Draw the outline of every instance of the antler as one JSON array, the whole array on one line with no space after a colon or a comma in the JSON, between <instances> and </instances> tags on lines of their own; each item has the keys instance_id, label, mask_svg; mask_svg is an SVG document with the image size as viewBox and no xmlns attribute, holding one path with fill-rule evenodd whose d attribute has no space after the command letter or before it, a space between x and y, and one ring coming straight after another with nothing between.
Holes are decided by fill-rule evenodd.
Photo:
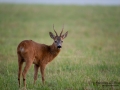
<instances>
[{"instance_id":1,"label":"antler","mask_svg":"<svg viewBox=\"0 0 120 90\"><path fill-rule=\"evenodd\" d=\"M61 32L60 35L61 37L63 32L64 26L64 24Z\"/></svg>"},{"instance_id":2,"label":"antler","mask_svg":"<svg viewBox=\"0 0 120 90\"><path fill-rule=\"evenodd\" d=\"M53 27L55 34L56 32L56 36L58 36L58 35L54 28L54 24L53 23Z\"/></svg>"}]
</instances>

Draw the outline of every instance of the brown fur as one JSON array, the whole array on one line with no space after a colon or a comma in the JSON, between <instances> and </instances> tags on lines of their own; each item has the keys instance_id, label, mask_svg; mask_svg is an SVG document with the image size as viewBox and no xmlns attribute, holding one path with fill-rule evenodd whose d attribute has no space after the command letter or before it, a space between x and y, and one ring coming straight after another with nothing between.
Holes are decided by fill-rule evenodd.
<instances>
[{"instance_id":1,"label":"brown fur","mask_svg":"<svg viewBox=\"0 0 120 90\"><path fill-rule=\"evenodd\" d=\"M19 69L18 70L18 76L19 88L20 86L20 79L21 73L22 73L24 86L26 86L26 74L32 64L34 64L34 85L35 83L36 79L37 81L38 70L40 66L41 77L42 75L42 81L44 85L44 72L46 65L50 62L57 56L60 51L60 48L57 48L56 44L57 46L56 42L55 44L56 40L59 40L59 42L67 36L67 31L64 35L60 36L62 35L58 36L54 36L51 32L49 33L52 39L54 39L55 42L53 44L48 46L49 45L41 44L37 43L31 40L25 40L20 43L17 48L18 62ZM26 62L23 72L22 71L22 68L23 62Z\"/></svg>"},{"instance_id":2,"label":"brown fur","mask_svg":"<svg viewBox=\"0 0 120 90\"><path fill-rule=\"evenodd\" d=\"M37 73L38 70L37 70L39 67L43 69L43 71L47 63L51 61L57 56L60 51L60 49L55 48L54 43L53 44L49 46L44 44L40 44L35 42L31 40L25 40L23 41L19 44L17 49L18 59L18 63L22 65L23 62L26 62L26 66L25 67L22 76L23 74L23 79L25 79L25 75L33 62L35 64L34 68L35 66L35 74L36 72ZM43 80L43 84L44 82L44 74L42 70L41 71L42 75L43 74L42 78ZM37 78L36 73L35 75L34 78L35 79L34 84ZM19 71L21 71L21 67L19 67ZM18 78L19 80L20 78L20 74ZM24 49L23 51L21 50ZM25 83L24 84L25 86Z\"/></svg>"}]
</instances>

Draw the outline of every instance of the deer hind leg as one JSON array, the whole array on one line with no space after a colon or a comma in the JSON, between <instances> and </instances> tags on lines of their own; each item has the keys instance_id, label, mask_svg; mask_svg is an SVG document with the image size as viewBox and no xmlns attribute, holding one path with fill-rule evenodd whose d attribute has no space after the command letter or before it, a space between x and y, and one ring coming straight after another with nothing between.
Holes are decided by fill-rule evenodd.
<instances>
[{"instance_id":1,"label":"deer hind leg","mask_svg":"<svg viewBox=\"0 0 120 90\"><path fill-rule=\"evenodd\" d=\"M34 85L37 79L39 66L38 65L34 65Z\"/></svg>"},{"instance_id":2,"label":"deer hind leg","mask_svg":"<svg viewBox=\"0 0 120 90\"><path fill-rule=\"evenodd\" d=\"M23 79L23 83L25 88L26 86L26 75L29 69L32 64L32 60L27 61L26 59L26 64L22 73Z\"/></svg>"},{"instance_id":3,"label":"deer hind leg","mask_svg":"<svg viewBox=\"0 0 120 90\"><path fill-rule=\"evenodd\" d=\"M22 68L23 62L22 58L18 55L18 78L19 88L20 86L20 79L22 71Z\"/></svg>"},{"instance_id":4,"label":"deer hind leg","mask_svg":"<svg viewBox=\"0 0 120 90\"><path fill-rule=\"evenodd\" d=\"M44 76L45 65L41 65L40 68L42 79L42 80L43 85L45 81Z\"/></svg>"}]
</instances>

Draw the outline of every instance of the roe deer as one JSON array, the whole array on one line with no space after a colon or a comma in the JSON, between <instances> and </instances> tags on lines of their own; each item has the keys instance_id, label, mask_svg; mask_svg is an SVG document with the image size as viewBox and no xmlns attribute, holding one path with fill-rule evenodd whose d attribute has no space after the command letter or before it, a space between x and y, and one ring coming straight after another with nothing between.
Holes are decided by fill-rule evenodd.
<instances>
[{"instance_id":1,"label":"roe deer","mask_svg":"<svg viewBox=\"0 0 120 90\"><path fill-rule=\"evenodd\" d=\"M53 44L51 45L47 45L38 43L31 40L25 40L20 43L17 48L18 62L19 69L18 70L18 78L19 88L20 86L20 80L21 72L22 74L24 87L26 87L26 76L27 72L32 64L33 62L34 66L34 85L37 79L38 71L38 70L40 66L40 70L42 78L42 82L44 85L44 72L46 65L50 62L57 56L60 51L60 48L62 48L62 43L64 38L67 36L68 32L68 31L64 34L62 36L63 28L62 29L62 30L59 36L58 35L54 28L54 24L53 26L54 32L56 33L56 37L52 32L49 32L50 37L54 40ZM23 72L22 72L22 68L23 62L26 62Z\"/></svg>"}]
</instances>

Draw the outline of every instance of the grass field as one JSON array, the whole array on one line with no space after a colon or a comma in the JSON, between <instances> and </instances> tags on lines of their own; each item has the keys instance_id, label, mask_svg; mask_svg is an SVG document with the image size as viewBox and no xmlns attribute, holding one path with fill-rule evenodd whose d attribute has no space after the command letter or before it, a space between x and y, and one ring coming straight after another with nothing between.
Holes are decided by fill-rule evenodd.
<instances>
[{"instance_id":1,"label":"grass field","mask_svg":"<svg viewBox=\"0 0 120 90\"><path fill-rule=\"evenodd\" d=\"M68 31L69 32L67 37L64 41L63 47L60 53L52 62L47 65L45 73L45 84L43 87L41 80L41 75L39 71L38 79L35 85L33 87L33 75L34 73L33 64L27 75L27 90L119 90L120 86L120 6L71 6L57 5L59 6L51 5L22 5L4 4L0 4L0 90L19 90L17 77L18 69L16 49L18 44L23 40L27 39L31 39L35 41L40 43L44 43L49 45L53 43L53 41L49 35L49 31L53 31L53 23L57 32L60 33L60 32L64 23L64 32ZM22 85L20 89L22 89Z\"/></svg>"}]
</instances>

